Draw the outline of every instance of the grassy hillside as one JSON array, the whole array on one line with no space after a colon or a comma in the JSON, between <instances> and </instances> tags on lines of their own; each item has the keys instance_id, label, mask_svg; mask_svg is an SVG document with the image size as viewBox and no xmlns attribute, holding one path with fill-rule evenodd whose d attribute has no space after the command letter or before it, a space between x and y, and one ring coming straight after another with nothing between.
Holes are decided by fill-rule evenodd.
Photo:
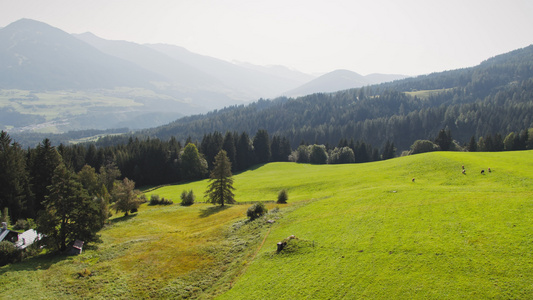
<instances>
[{"instance_id":1,"label":"grassy hillside","mask_svg":"<svg viewBox=\"0 0 533 300\"><path fill-rule=\"evenodd\" d=\"M533 259L532 255L533 243L531 216L533 211L533 151L508 153L434 153L363 165L312 167L301 180L319 173L323 175L323 185L332 187L322 191L328 198L315 201L291 214L275 224L260 253L234 287L221 299L306 298L339 299L376 298L382 299L443 298L529 298L533 293ZM275 244L290 235L294 235L299 238L295 252L275 254ZM466 175L461 174L461 165L466 167ZM480 169L485 169L486 175L480 175Z\"/></svg>"},{"instance_id":2,"label":"grassy hillside","mask_svg":"<svg viewBox=\"0 0 533 300\"><path fill-rule=\"evenodd\" d=\"M187 297L210 298L216 295L223 299L372 298L526 298L533 294L533 224L533 151L497 153L468 153L436 152L365 164L335 165L314 165L287 163L268 164L235 176L236 197L238 201L274 200L282 187L288 190L290 204L281 206L270 204L269 209L276 212L267 217L277 221L271 225L263 221L244 222L247 205L233 205L223 209L207 204L196 204L191 207L143 205L138 214L126 218L118 216L101 232L103 243L85 249L82 255L73 257L43 256L0 268L0 298L6 299L26 297L64 299L77 296L95 298L172 298ZM183 185L164 187L151 192L178 202L181 191L192 188L199 201L203 201L206 180ZM276 254L276 243L291 235L298 237L290 241L287 251ZM462 164L467 175L460 174Z\"/></svg>"}]
</instances>

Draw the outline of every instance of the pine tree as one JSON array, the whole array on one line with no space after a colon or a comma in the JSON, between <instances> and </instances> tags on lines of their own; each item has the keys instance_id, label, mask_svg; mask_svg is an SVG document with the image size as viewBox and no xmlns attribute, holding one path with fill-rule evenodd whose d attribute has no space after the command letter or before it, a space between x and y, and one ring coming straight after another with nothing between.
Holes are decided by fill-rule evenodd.
<instances>
[{"instance_id":1,"label":"pine tree","mask_svg":"<svg viewBox=\"0 0 533 300\"><path fill-rule=\"evenodd\" d=\"M225 203L230 204L235 202L234 197L233 191L234 189L233 184L233 180L231 170L231 163L229 160L225 151L221 150L215 157L214 167L210 175L209 184L207 189L205 193L208 200L210 202L213 204L219 204L223 207Z\"/></svg>"},{"instance_id":2,"label":"pine tree","mask_svg":"<svg viewBox=\"0 0 533 300\"><path fill-rule=\"evenodd\" d=\"M441 151L449 151L452 144L452 139L450 130L447 130L441 129L438 134L437 138L435 139L435 143L439 146Z\"/></svg>"},{"instance_id":3,"label":"pine tree","mask_svg":"<svg viewBox=\"0 0 533 300\"><path fill-rule=\"evenodd\" d=\"M254 152L257 163L267 163L270 159L271 154L270 147L270 141L269 136L267 131L263 129L259 129L254 137L253 142Z\"/></svg>"},{"instance_id":4,"label":"pine tree","mask_svg":"<svg viewBox=\"0 0 533 300\"><path fill-rule=\"evenodd\" d=\"M216 131L212 134L205 135L201 142L200 149L201 153L205 156L205 158L208 163L208 168L212 170L212 163L214 159L218 152L222 149L224 137L223 139L221 132Z\"/></svg>"},{"instance_id":5,"label":"pine tree","mask_svg":"<svg viewBox=\"0 0 533 300\"><path fill-rule=\"evenodd\" d=\"M248 134L243 131L238 140L236 148L236 159L237 165L235 169L238 170L244 170L253 164L253 149Z\"/></svg>"},{"instance_id":6,"label":"pine tree","mask_svg":"<svg viewBox=\"0 0 533 300\"><path fill-rule=\"evenodd\" d=\"M477 150L477 144L475 136L472 136L469 143L468 147L468 151L471 152L476 152Z\"/></svg>"},{"instance_id":7,"label":"pine tree","mask_svg":"<svg viewBox=\"0 0 533 300\"><path fill-rule=\"evenodd\" d=\"M0 208L8 207L12 217L16 220L22 217L26 217L23 213L27 199L31 197L29 190L29 175L26 166L26 158L23 151L19 145L11 140L8 134L3 131L0 134Z\"/></svg>"},{"instance_id":8,"label":"pine tree","mask_svg":"<svg viewBox=\"0 0 533 300\"><path fill-rule=\"evenodd\" d=\"M292 151L292 149L289 141L286 137L282 137L280 144L280 148L279 153L280 157L280 161L288 161L288 158Z\"/></svg>"},{"instance_id":9,"label":"pine tree","mask_svg":"<svg viewBox=\"0 0 533 300\"><path fill-rule=\"evenodd\" d=\"M273 136L272 139L270 147L271 151L271 161L277 162L278 161L283 161L281 160L282 156L280 152L281 142L281 141L280 137L276 136Z\"/></svg>"},{"instance_id":10,"label":"pine tree","mask_svg":"<svg viewBox=\"0 0 533 300\"><path fill-rule=\"evenodd\" d=\"M387 140L386 145L385 143L384 149L382 155L382 159L385 160L390 159L395 157L396 149L394 146L394 143Z\"/></svg>"},{"instance_id":11,"label":"pine tree","mask_svg":"<svg viewBox=\"0 0 533 300\"><path fill-rule=\"evenodd\" d=\"M224 150L225 150L229 159L232 164L232 169L233 171L236 165L235 163L236 159L236 148L235 143L234 136L231 132L227 131L224 137L222 148Z\"/></svg>"},{"instance_id":12,"label":"pine tree","mask_svg":"<svg viewBox=\"0 0 533 300\"><path fill-rule=\"evenodd\" d=\"M78 239L88 242L97 240L97 231L102 227L99 221L100 213L98 203L91 198L73 173L68 170L62 162L53 172L52 183L48 188L49 192L43 203L44 209L39 215L37 222L37 231L45 235L49 245L54 249L64 251L69 243L73 242Z\"/></svg>"},{"instance_id":13,"label":"pine tree","mask_svg":"<svg viewBox=\"0 0 533 300\"><path fill-rule=\"evenodd\" d=\"M30 170L30 174L32 190L35 196L35 202L28 202L28 215L34 217L38 211L44 208L42 204L49 192L47 187L51 184L54 171L62 162L62 158L54 147L53 148L49 139L45 139L42 144L40 144L32 151L35 152L31 155Z\"/></svg>"}]
</instances>

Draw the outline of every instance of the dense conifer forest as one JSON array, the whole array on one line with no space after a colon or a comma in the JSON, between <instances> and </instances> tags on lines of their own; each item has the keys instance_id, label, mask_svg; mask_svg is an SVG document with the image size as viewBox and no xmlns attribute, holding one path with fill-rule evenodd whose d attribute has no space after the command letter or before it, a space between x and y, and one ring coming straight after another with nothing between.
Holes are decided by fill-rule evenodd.
<instances>
[{"instance_id":1,"label":"dense conifer forest","mask_svg":"<svg viewBox=\"0 0 533 300\"><path fill-rule=\"evenodd\" d=\"M341 139L360 141L382 148L387 141L392 141L399 150L407 150L416 139L434 139L440 130L445 128L450 130L455 140L462 144L467 144L472 136L479 137L498 133L503 135L531 127L533 109L533 46L517 50L489 59L475 67L431 74L384 84L326 94L315 94L294 99L282 98L271 100L260 100L252 104L231 107L206 114L182 118L166 126L144 131L140 134L165 140L173 136L183 141L188 137L199 141L204 134L216 131L246 131L251 133L263 128L273 135L286 137L294 149L303 141L310 143L335 145Z\"/></svg>"}]
</instances>

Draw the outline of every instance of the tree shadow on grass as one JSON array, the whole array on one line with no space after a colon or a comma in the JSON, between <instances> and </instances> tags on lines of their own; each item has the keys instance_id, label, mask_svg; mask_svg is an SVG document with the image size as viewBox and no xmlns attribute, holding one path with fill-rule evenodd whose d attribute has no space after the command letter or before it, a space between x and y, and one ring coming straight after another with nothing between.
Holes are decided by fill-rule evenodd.
<instances>
[{"instance_id":1,"label":"tree shadow on grass","mask_svg":"<svg viewBox=\"0 0 533 300\"><path fill-rule=\"evenodd\" d=\"M233 175L236 175L250 171L253 171L258 169L266 165L266 163L262 164L258 164L251 166L248 168L247 169L235 172L232 172Z\"/></svg>"},{"instance_id":2,"label":"tree shadow on grass","mask_svg":"<svg viewBox=\"0 0 533 300\"><path fill-rule=\"evenodd\" d=\"M69 256L64 254L58 253L49 253L47 254L42 254L31 257L23 260L19 262L12 263L8 265L4 266L0 270L0 276L1 276L8 272L21 271L30 271L47 270L53 265L62 261L69 258Z\"/></svg>"},{"instance_id":3,"label":"tree shadow on grass","mask_svg":"<svg viewBox=\"0 0 533 300\"><path fill-rule=\"evenodd\" d=\"M128 221L129 220L137 216L137 213L133 213L135 214L129 214L129 215L116 218L109 220L110 223L113 224L120 222Z\"/></svg>"},{"instance_id":4,"label":"tree shadow on grass","mask_svg":"<svg viewBox=\"0 0 533 300\"><path fill-rule=\"evenodd\" d=\"M198 215L202 218L205 218L217 213L225 210L229 208L228 204L223 206L216 206L207 208L200 211L200 215Z\"/></svg>"}]
</instances>

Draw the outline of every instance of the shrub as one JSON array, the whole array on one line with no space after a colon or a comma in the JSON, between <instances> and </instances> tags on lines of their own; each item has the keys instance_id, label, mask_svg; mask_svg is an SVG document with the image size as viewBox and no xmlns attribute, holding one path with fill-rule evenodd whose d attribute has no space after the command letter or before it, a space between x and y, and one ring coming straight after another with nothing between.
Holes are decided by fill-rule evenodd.
<instances>
[{"instance_id":1,"label":"shrub","mask_svg":"<svg viewBox=\"0 0 533 300\"><path fill-rule=\"evenodd\" d=\"M309 158L309 162L312 164L327 164L328 160L328 157L326 149L324 145L316 145L316 144L311 147L311 150Z\"/></svg>"},{"instance_id":2,"label":"shrub","mask_svg":"<svg viewBox=\"0 0 533 300\"><path fill-rule=\"evenodd\" d=\"M416 140L410 148L411 148L410 154L416 154L430 152L439 150L438 146L432 142L428 140Z\"/></svg>"},{"instance_id":3,"label":"shrub","mask_svg":"<svg viewBox=\"0 0 533 300\"><path fill-rule=\"evenodd\" d=\"M149 206L150 205L155 205L159 204L160 200L160 196L156 194L152 194L150 198Z\"/></svg>"},{"instance_id":4,"label":"shrub","mask_svg":"<svg viewBox=\"0 0 533 300\"><path fill-rule=\"evenodd\" d=\"M289 161L293 162L304 163L309 163L310 147L311 146L301 145L289 155Z\"/></svg>"},{"instance_id":5,"label":"shrub","mask_svg":"<svg viewBox=\"0 0 533 300\"><path fill-rule=\"evenodd\" d=\"M168 205L173 204L172 200L170 199L165 199L163 196L162 199L159 195L153 194L152 193L151 198L149 204L150 205Z\"/></svg>"},{"instance_id":6,"label":"shrub","mask_svg":"<svg viewBox=\"0 0 533 300\"><path fill-rule=\"evenodd\" d=\"M145 194L141 194L138 198L141 203L146 203L147 201L146 196Z\"/></svg>"},{"instance_id":7,"label":"shrub","mask_svg":"<svg viewBox=\"0 0 533 300\"><path fill-rule=\"evenodd\" d=\"M14 229L17 230L28 230L36 227L35 221L31 218L26 220L22 219L17 220L17 221L14 226Z\"/></svg>"},{"instance_id":8,"label":"shrub","mask_svg":"<svg viewBox=\"0 0 533 300\"><path fill-rule=\"evenodd\" d=\"M277 202L279 204L283 204L287 203L288 198L288 194L286 190L284 189L283 189L278 193L278 197Z\"/></svg>"},{"instance_id":9,"label":"shrub","mask_svg":"<svg viewBox=\"0 0 533 300\"><path fill-rule=\"evenodd\" d=\"M20 250L19 250L10 242L6 241L2 241L1 243L0 241L0 266L15 262L20 256Z\"/></svg>"},{"instance_id":10,"label":"shrub","mask_svg":"<svg viewBox=\"0 0 533 300\"><path fill-rule=\"evenodd\" d=\"M333 164L337 164L354 163L355 161L355 155L352 149L348 147L344 147L340 148L334 148L330 153L328 157L328 163Z\"/></svg>"},{"instance_id":11,"label":"shrub","mask_svg":"<svg viewBox=\"0 0 533 300\"><path fill-rule=\"evenodd\" d=\"M252 221L260 217L268 212L268 210L262 202L261 202L253 204L251 207L249 207L247 211L247 215L251 221Z\"/></svg>"},{"instance_id":12,"label":"shrub","mask_svg":"<svg viewBox=\"0 0 533 300\"><path fill-rule=\"evenodd\" d=\"M184 190L181 195L180 197L182 201L181 200L181 205L184 206L190 206L190 205L194 204L195 199L195 195L194 195L192 190L189 190L188 192Z\"/></svg>"}]
</instances>

